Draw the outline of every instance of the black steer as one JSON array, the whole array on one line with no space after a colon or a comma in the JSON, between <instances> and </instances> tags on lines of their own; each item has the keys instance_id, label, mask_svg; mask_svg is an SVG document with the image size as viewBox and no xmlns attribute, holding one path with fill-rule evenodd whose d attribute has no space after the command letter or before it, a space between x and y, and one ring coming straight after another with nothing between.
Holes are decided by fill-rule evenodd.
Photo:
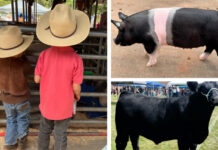
<instances>
[{"instance_id":1,"label":"black steer","mask_svg":"<svg viewBox=\"0 0 218 150\"><path fill-rule=\"evenodd\" d=\"M149 60L146 66L151 66L157 63L157 52L160 45L170 45L179 47L184 48L193 48L202 46L206 46L205 52L200 55L200 60L205 60L215 48L218 54L218 12L213 10L207 10L191 8L156 8L137 13L130 16L125 15L119 11L119 18L123 21L121 22L112 20L112 23L120 30L114 42L123 46L131 45L135 43L142 43L149 56Z\"/></svg>"},{"instance_id":2,"label":"black steer","mask_svg":"<svg viewBox=\"0 0 218 150\"><path fill-rule=\"evenodd\" d=\"M218 105L218 84L215 82L205 82L199 85L197 82L188 82L189 87L193 93L189 96L184 96L173 98L167 98L147 97L143 95L126 92L122 92L119 98L116 108L116 113L115 117L117 133L116 142L116 146L117 150L124 150L127 144L129 136L134 150L139 150L138 144L138 140L140 135L145 137L151 140L156 144L160 143L160 142L174 139L178 139L178 144L179 150L196 150L197 145L203 142L207 138L208 134L208 127L211 115L213 111L215 106Z\"/></svg>"}]
</instances>

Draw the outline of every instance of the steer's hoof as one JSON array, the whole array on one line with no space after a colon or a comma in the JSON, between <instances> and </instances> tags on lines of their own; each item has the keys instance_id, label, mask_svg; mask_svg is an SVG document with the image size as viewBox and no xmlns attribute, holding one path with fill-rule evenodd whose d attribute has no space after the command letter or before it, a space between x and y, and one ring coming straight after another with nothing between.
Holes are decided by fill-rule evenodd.
<instances>
[{"instance_id":1,"label":"steer's hoof","mask_svg":"<svg viewBox=\"0 0 218 150\"><path fill-rule=\"evenodd\" d=\"M202 53L199 58L199 59L203 61L207 59L210 54L208 53Z\"/></svg>"}]
</instances>

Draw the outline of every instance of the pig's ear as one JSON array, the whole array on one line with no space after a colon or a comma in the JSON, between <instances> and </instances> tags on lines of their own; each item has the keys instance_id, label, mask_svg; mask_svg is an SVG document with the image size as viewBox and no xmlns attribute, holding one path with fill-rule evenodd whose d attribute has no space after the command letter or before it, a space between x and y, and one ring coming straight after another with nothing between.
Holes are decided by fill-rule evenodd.
<instances>
[{"instance_id":1,"label":"pig's ear","mask_svg":"<svg viewBox=\"0 0 218 150\"><path fill-rule=\"evenodd\" d=\"M126 19L128 16L124 14L121 12L119 12L118 15L119 17L122 21Z\"/></svg>"},{"instance_id":2,"label":"pig's ear","mask_svg":"<svg viewBox=\"0 0 218 150\"><path fill-rule=\"evenodd\" d=\"M113 20L110 21L113 23L119 30L120 28L120 24L121 22Z\"/></svg>"}]
</instances>

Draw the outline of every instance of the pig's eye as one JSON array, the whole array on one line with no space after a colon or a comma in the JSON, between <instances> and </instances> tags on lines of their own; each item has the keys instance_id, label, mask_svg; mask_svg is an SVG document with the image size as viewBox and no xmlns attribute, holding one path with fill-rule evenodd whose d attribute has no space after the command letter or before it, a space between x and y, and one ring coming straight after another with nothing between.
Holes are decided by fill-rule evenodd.
<instances>
[{"instance_id":1,"label":"pig's eye","mask_svg":"<svg viewBox=\"0 0 218 150\"><path fill-rule=\"evenodd\" d=\"M130 32L133 32L135 30L132 28L130 28Z\"/></svg>"},{"instance_id":2,"label":"pig's eye","mask_svg":"<svg viewBox=\"0 0 218 150\"><path fill-rule=\"evenodd\" d=\"M125 32L125 28L120 28L120 32Z\"/></svg>"}]
</instances>

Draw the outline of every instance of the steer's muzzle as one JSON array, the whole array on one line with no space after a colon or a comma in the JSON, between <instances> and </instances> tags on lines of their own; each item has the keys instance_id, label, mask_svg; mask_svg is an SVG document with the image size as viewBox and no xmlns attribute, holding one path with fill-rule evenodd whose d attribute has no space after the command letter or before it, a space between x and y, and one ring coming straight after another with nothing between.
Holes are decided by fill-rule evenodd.
<instances>
[{"instance_id":1,"label":"steer's muzzle","mask_svg":"<svg viewBox=\"0 0 218 150\"><path fill-rule=\"evenodd\" d=\"M218 96L216 96L212 98L212 101L213 105L218 106Z\"/></svg>"}]
</instances>

